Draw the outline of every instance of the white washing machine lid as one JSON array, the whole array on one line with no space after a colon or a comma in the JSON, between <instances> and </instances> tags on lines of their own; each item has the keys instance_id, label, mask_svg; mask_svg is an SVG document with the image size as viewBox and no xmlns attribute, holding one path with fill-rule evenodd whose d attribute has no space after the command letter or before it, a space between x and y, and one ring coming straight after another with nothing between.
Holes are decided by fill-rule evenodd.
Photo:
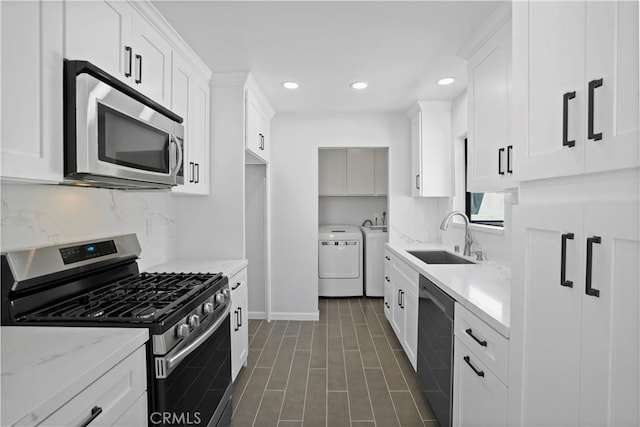
<instances>
[{"instance_id":1,"label":"white washing machine lid","mask_svg":"<svg viewBox=\"0 0 640 427\"><path fill-rule=\"evenodd\" d=\"M350 225L326 225L324 226L319 226L319 240L362 240L362 233L359 227Z\"/></svg>"}]
</instances>

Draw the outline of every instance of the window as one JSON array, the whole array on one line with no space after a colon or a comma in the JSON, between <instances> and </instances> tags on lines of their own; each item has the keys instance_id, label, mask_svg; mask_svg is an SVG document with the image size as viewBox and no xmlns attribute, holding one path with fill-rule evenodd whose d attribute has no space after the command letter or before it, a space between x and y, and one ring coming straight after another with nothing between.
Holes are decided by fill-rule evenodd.
<instances>
[{"instance_id":1,"label":"window","mask_svg":"<svg viewBox=\"0 0 640 427\"><path fill-rule=\"evenodd\" d=\"M503 227L504 223L504 193L499 193L495 192L489 193L474 193L466 191L466 176L468 164L467 159L467 140L465 139L464 149L465 159L465 177L464 181L465 185L465 212L471 223L481 224L498 227Z\"/></svg>"}]
</instances>

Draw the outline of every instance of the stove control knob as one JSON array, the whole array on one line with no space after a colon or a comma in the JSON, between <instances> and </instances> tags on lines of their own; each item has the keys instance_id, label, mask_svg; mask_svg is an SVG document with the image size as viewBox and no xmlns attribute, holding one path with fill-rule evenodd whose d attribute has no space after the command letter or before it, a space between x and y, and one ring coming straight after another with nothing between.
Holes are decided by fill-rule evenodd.
<instances>
[{"instance_id":1,"label":"stove control knob","mask_svg":"<svg viewBox=\"0 0 640 427\"><path fill-rule=\"evenodd\" d=\"M199 326L200 324L200 316L196 315L192 315L188 317L188 324L193 328L195 328Z\"/></svg>"},{"instance_id":2,"label":"stove control knob","mask_svg":"<svg viewBox=\"0 0 640 427\"><path fill-rule=\"evenodd\" d=\"M219 305L225 304L227 300L227 296L222 293L217 293L215 297L216 301Z\"/></svg>"},{"instance_id":3,"label":"stove control knob","mask_svg":"<svg viewBox=\"0 0 640 427\"><path fill-rule=\"evenodd\" d=\"M214 311L214 307L213 303L209 302L203 305L203 309L202 310L205 315L209 315L213 313Z\"/></svg>"},{"instance_id":4,"label":"stove control knob","mask_svg":"<svg viewBox=\"0 0 640 427\"><path fill-rule=\"evenodd\" d=\"M176 327L176 336L179 338L184 338L188 336L190 332L190 329L188 324L181 324Z\"/></svg>"},{"instance_id":5,"label":"stove control knob","mask_svg":"<svg viewBox=\"0 0 640 427\"><path fill-rule=\"evenodd\" d=\"M224 288L226 289L223 289L222 293L224 294L225 298L229 299L230 297L230 290L228 288Z\"/></svg>"}]
</instances>

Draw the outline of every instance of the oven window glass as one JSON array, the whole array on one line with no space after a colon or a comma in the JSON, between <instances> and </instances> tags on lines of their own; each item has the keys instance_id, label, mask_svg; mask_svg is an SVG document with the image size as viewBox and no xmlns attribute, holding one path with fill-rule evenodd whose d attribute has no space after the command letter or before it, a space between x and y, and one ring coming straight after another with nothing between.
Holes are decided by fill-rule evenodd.
<instances>
[{"instance_id":1,"label":"oven window glass","mask_svg":"<svg viewBox=\"0 0 640 427\"><path fill-rule=\"evenodd\" d=\"M164 173L169 173L169 134L102 104L98 103L98 144L99 160L114 164L121 165L143 170Z\"/></svg>"},{"instance_id":2,"label":"oven window glass","mask_svg":"<svg viewBox=\"0 0 640 427\"><path fill-rule=\"evenodd\" d=\"M207 426L211 420L216 410L220 404L225 405L223 401L224 394L231 382L231 352L230 315L226 319L212 336L195 351L188 356L180 364L166 379L157 380L157 396L155 412L170 413L171 421L166 425L177 426L196 424ZM150 419L150 426L156 426L155 419Z\"/></svg>"}]
</instances>

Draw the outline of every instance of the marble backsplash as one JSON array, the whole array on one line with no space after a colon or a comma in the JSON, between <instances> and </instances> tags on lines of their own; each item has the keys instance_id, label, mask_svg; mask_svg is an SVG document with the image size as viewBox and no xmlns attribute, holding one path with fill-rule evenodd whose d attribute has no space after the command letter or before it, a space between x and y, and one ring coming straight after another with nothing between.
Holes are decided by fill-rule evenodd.
<instances>
[{"instance_id":1,"label":"marble backsplash","mask_svg":"<svg viewBox=\"0 0 640 427\"><path fill-rule=\"evenodd\" d=\"M141 269L161 263L176 257L176 246L175 204L170 193L164 192L131 192L92 188L79 188L66 186L27 184L1 184L1 235L0 246L3 251L12 249L96 238L119 234L136 233L143 249L139 263Z\"/></svg>"}]
</instances>

